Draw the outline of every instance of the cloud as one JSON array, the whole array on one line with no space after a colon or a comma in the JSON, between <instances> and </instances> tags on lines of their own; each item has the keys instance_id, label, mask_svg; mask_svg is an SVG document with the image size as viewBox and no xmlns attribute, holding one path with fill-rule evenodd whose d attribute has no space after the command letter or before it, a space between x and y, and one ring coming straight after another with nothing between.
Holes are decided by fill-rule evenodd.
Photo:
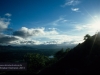
<instances>
[{"instance_id":1,"label":"cloud","mask_svg":"<svg viewBox=\"0 0 100 75\"><path fill-rule=\"evenodd\" d=\"M11 38L9 39L7 38L5 39L8 39L8 42L5 40L5 43L7 43L14 45L31 45L29 46L35 45L48 44L65 44L63 45L70 44L77 44L82 42L83 41L83 37L81 36L72 36L63 34L63 35L59 33L55 30L57 33L52 32L51 34L51 31L44 31L45 33L45 35L40 35L24 38L26 37L21 37L17 36L19 37L15 36L11 36L13 37L7 36ZM42 40L39 40L40 39Z\"/></svg>"},{"instance_id":2,"label":"cloud","mask_svg":"<svg viewBox=\"0 0 100 75\"><path fill-rule=\"evenodd\" d=\"M48 44L66 44L64 43L69 44L76 44L77 42L77 44L83 40L83 39L82 35L80 38L80 36L76 36L64 35L63 33L63 35L58 32L57 29L58 28L48 28L48 29L41 27L43 28L34 28L36 29L33 28L29 29L25 27L23 27L18 31L16 31L12 34L15 36L17 36L21 38L20 40L10 42L13 44L26 45L33 45ZM42 40L39 40L40 39Z\"/></svg>"},{"instance_id":3,"label":"cloud","mask_svg":"<svg viewBox=\"0 0 100 75\"><path fill-rule=\"evenodd\" d=\"M43 35L41 36L46 35L51 35L58 34L54 29L49 31L46 31L45 28L41 27L43 28L33 28L29 29L25 27L23 27L19 30L12 33L14 34L12 35L17 36L25 38L33 36L39 36Z\"/></svg>"},{"instance_id":4,"label":"cloud","mask_svg":"<svg viewBox=\"0 0 100 75\"><path fill-rule=\"evenodd\" d=\"M45 31L45 35L55 35L59 34L56 30L53 30L49 31Z\"/></svg>"},{"instance_id":5,"label":"cloud","mask_svg":"<svg viewBox=\"0 0 100 75\"><path fill-rule=\"evenodd\" d=\"M61 7L70 6L74 6L80 4L80 1L78 0L66 0L65 4L63 5L61 5Z\"/></svg>"},{"instance_id":6,"label":"cloud","mask_svg":"<svg viewBox=\"0 0 100 75\"><path fill-rule=\"evenodd\" d=\"M11 41L15 41L19 39L18 38L14 36L4 34L3 31L7 31L8 33L8 31L12 31L12 29L7 27L10 25L10 20L12 19L6 18L0 18L0 44L7 44L11 42ZM7 13L6 13L5 16L9 16L10 18L11 14ZM6 33L7 32L5 32L5 33Z\"/></svg>"},{"instance_id":7,"label":"cloud","mask_svg":"<svg viewBox=\"0 0 100 75\"><path fill-rule=\"evenodd\" d=\"M62 44L66 42L67 44L71 44L77 42L77 45L80 41L80 44L83 40L83 36L77 36L73 35L73 36L65 34L63 34L63 35L59 33L60 34L54 35L50 36L52 35L42 36L37 37L35 38L40 39L41 37L42 43L47 44Z\"/></svg>"},{"instance_id":8,"label":"cloud","mask_svg":"<svg viewBox=\"0 0 100 75\"><path fill-rule=\"evenodd\" d=\"M71 10L75 12L79 12L79 8L71 8Z\"/></svg>"},{"instance_id":9,"label":"cloud","mask_svg":"<svg viewBox=\"0 0 100 75\"><path fill-rule=\"evenodd\" d=\"M10 23L10 19L4 18L0 18L0 31L2 31L8 28L8 26Z\"/></svg>"},{"instance_id":10,"label":"cloud","mask_svg":"<svg viewBox=\"0 0 100 75\"><path fill-rule=\"evenodd\" d=\"M43 35L44 33L44 28L39 28L35 29L33 28L29 29L25 27L22 27L20 30L13 32L14 37L15 36L19 36L25 38L23 37L27 37L39 35Z\"/></svg>"},{"instance_id":11,"label":"cloud","mask_svg":"<svg viewBox=\"0 0 100 75\"><path fill-rule=\"evenodd\" d=\"M67 22L69 20L64 19L66 18L61 17L60 18L52 22L51 25L57 26L58 24L62 24Z\"/></svg>"},{"instance_id":12,"label":"cloud","mask_svg":"<svg viewBox=\"0 0 100 75\"><path fill-rule=\"evenodd\" d=\"M95 24L79 24L75 25L75 26L73 30L75 32L81 32L78 34L84 34L84 35L88 33L88 34L93 35L99 30L100 30L99 26Z\"/></svg>"},{"instance_id":13,"label":"cloud","mask_svg":"<svg viewBox=\"0 0 100 75\"><path fill-rule=\"evenodd\" d=\"M4 44L19 45L33 45L48 44L66 44L64 43L68 44L81 42L82 38L83 37L75 36L71 36L66 34L62 34L56 30L59 30L56 28L47 28L43 27L39 28L33 28L21 27L21 29L20 29L16 31L15 32L12 28L8 28L9 24L10 26L10 20L12 19L6 18L0 18L0 32L1 30L0 35L0 44ZM55 26L58 25L67 24L65 23L69 20L67 20L63 17L61 17L51 23L51 25ZM4 32L1 32L5 30L10 33L12 32L13 34L8 35ZM10 17L11 15L8 16L6 13L5 17L6 16ZM77 29L79 28L77 25L76 29ZM80 26L80 31L82 29ZM42 40L39 40L40 39Z\"/></svg>"},{"instance_id":14,"label":"cloud","mask_svg":"<svg viewBox=\"0 0 100 75\"><path fill-rule=\"evenodd\" d=\"M6 13L5 16L9 17L13 16L9 13Z\"/></svg>"},{"instance_id":15,"label":"cloud","mask_svg":"<svg viewBox=\"0 0 100 75\"><path fill-rule=\"evenodd\" d=\"M0 33L0 44L7 44L11 42L12 41L18 40L18 38L14 36L4 35L6 34Z\"/></svg>"},{"instance_id":16,"label":"cloud","mask_svg":"<svg viewBox=\"0 0 100 75\"><path fill-rule=\"evenodd\" d=\"M53 22L53 25L57 25L59 22L63 20L63 18L60 18L56 20Z\"/></svg>"},{"instance_id":17,"label":"cloud","mask_svg":"<svg viewBox=\"0 0 100 75\"><path fill-rule=\"evenodd\" d=\"M77 25L76 24L75 29L79 31L84 30L88 30L88 31L96 29L94 27L94 25L90 24L81 24L83 25L79 24L81 25Z\"/></svg>"},{"instance_id":18,"label":"cloud","mask_svg":"<svg viewBox=\"0 0 100 75\"><path fill-rule=\"evenodd\" d=\"M30 45L28 46L38 45L42 44L42 42L35 40L28 40L22 39L24 40L19 40L10 42L10 44L15 45L28 45L26 46Z\"/></svg>"},{"instance_id":19,"label":"cloud","mask_svg":"<svg viewBox=\"0 0 100 75\"><path fill-rule=\"evenodd\" d=\"M69 42L73 40L77 40L81 41L79 40L83 38L79 36L77 36L65 35L66 34L61 35L63 34L59 34L55 36L48 36L46 37L52 40L56 40L62 43L65 42Z\"/></svg>"},{"instance_id":20,"label":"cloud","mask_svg":"<svg viewBox=\"0 0 100 75\"><path fill-rule=\"evenodd\" d=\"M58 28L47 28L50 30L56 30Z\"/></svg>"}]
</instances>

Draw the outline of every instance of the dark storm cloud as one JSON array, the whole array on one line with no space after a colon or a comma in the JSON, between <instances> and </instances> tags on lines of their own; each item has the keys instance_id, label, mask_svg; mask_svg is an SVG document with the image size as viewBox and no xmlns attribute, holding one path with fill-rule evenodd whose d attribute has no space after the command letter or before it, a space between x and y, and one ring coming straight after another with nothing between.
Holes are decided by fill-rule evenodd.
<instances>
[{"instance_id":1,"label":"dark storm cloud","mask_svg":"<svg viewBox=\"0 0 100 75\"><path fill-rule=\"evenodd\" d=\"M28 37L33 36L44 34L44 29L43 28L39 29L29 29L25 27L22 27L20 30L16 31L13 32L13 35L16 36L23 37L24 38Z\"/></svg>"},{"instance_id":2,"label":"dark storm cloud","mask_svg":"<svg viewBox=\"0 0 100 75\"><path fill-rule=\"evenodd\" d=\"M16 31L14 32L13 33L14 36L26 37L29 36L23 31Z\"/></svg>"},{"instance_id":3,"label":"dark storm cloud","mask_svg":"<svg viewBox=\"0 0 100 75\"><path fill-rule=\"evenodd\" d=\"M9 43L12 41L18 40L19 39L13 36L6 35L2 34L0 34L0 43L6 43L4 44Z\"/></svg>"}]
</instances>

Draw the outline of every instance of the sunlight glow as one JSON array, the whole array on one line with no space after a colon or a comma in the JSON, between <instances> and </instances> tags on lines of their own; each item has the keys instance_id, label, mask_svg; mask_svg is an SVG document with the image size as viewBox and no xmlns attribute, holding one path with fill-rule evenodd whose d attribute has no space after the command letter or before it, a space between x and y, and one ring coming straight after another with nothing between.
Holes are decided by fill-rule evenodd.
<instances>
[{"instance_id":1,"label":"sunlight glow","mask_svg":"<svg viewBox=\"0 0 100 75\"><path fill-rule=\"evenodd\" d=\"M90 21L91 26L90 24L90 29L92 29L94 31L100 31L100 18L98 16L95 16L91 18L93 19Z\"/></svg>"},{"instance_id":2,"label":"sunlight glow","mask_svg":"<svg viewBox=\"0 0 100 75\"><path fill-rule=\"evenodd\" d=\"M98 30L100 31L100 19L97 19L99 20L95 20L97 21L92 24L93 29Z\"/></svg>"}]
</instances>

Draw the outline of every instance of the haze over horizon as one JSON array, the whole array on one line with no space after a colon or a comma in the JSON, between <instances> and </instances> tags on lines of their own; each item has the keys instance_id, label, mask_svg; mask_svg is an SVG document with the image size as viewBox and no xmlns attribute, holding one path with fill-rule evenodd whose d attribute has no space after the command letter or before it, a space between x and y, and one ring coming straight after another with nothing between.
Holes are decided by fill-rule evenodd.
<instances>
[{"instance_id":1,"label":"haze over horizon","mask_svg":"<svg viewBox=\"0 0 100 75\"><path fill-rule=\"evenodd\" d=\"M0 16L0 44L20 45L31 45L50 44L71 44L76 44L80 43L84 41L83 38L86 34L90 34L91 35L95 34L100 28L99 29L100 23L100 8L99 10L100 4L100 0L0 0L0 11L1 9Z\"/></svg>"}]
</instances>

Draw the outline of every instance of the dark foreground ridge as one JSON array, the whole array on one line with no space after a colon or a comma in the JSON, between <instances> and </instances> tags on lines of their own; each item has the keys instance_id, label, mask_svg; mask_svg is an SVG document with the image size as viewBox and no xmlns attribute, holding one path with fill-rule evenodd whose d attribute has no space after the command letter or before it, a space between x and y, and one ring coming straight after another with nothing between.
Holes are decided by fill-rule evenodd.
<instances>
[{"instance_id":1,"label":"dark foreground ridge","mask_svg":"<svg viewBox=\"0 0 100 75\"><path fill-rule=\"evenodd\" d=\"M74 48L67 53L66 56L51 66L47 67L40 72L39 74L100 74L100 32L98 32L98 33L92 36L91 36L87 34L84 38L85 41L83 43L79 44Z\"/></svg>"}]
</instances>

